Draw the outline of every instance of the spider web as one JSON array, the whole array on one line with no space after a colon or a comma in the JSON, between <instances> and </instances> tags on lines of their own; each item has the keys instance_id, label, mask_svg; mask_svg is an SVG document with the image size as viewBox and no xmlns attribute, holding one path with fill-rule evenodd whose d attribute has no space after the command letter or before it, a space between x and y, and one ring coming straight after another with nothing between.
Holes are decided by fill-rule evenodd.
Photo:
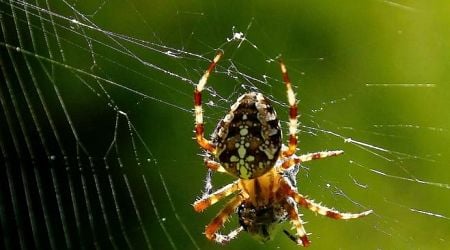
<instances>
[{"instance_id":1,"label":"spider web","mask_svg":"<svg viewBox=\"0 0 450 250\"><path fill-rule=\"evenodd\" d=\"M244 233L225 247L207 241L201 232L223 203L214 206L197 215L190 205L202 191L205 173L200 150L193 140L193 88L218 49L226 52L204 91L205 120L208 134L241 93L259 90L271 99L282 121L288 121L286 98L277 60L281 54L286 63L299 100L300 120L300 153L338 149L346 151L344 156L304 164L298 176L299 192L338 210L354 212L373 209L376 213L366 218L345 222L328 220L302 210L313 245L319 248L359 249L363 248L449 248L450 217L448 201L450 197L450 176L447 169L449 141L448 116L444 113L449 104L447 64L450 38L446 24L449 20L444 12L448 4L422 6L415 1L370 1L364 4L305 1L292 6L282 3L262 4L251 1L247 3L164 1L56 1L41 0L23 1L0 1L0 111L0 247L7 249L211 249L260 247L259 243ZM266 248L298 248L286 237L279 232ZM230 182L232 178L222 175L214 175L215 188ZM235 228L238 223L234 217L225 227L225 231ZM287 131L287 122L282 122L283 131ZM288 222L279 227L289 228Z\"/></svg>"}]
</instances>

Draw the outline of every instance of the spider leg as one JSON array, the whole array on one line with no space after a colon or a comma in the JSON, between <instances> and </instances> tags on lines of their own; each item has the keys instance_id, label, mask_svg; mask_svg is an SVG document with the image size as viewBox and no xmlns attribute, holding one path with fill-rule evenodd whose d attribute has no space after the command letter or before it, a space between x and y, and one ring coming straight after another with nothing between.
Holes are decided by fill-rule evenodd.
<instances>
[{"instance_id":1,"label":"spider leg","mask_svg":"<svg viewBox=\"0 0 450 250\"><path fill-rule=\"evenodd\" d=\"M218 233L215 234L215 236L214 240L218 243L223 244L227 243L233 239L237 237L237 236L244 228L241 226L232 231L228 234L227 235L223 235Z\"/></svg>"},{"instance_id":2,"label":"spider leg","mask_svg":"<svg viewBox=\"0 0 450 250\"><path fill-rule=\"evenodd\" d=\"M210 240L214 240L220 243L222 235L218 234L217 232L219 229L225 222L230 215L231 214L235 212L237 207L240 205L243 200L244 199L242 195L237 195L227 203L227 204L217 215L207 226L205 230L205 234L208 239ZM242 231L238 229L238 232Z\"/></svg>"},{"instance_id":3,"label":"spider leg","mask_svg":"<svg viewBox=\"0 0 450 250\"><path fill-rule=\"evenodd\" d=\"M213 170L209 169L208 170L205 179L205 185L202 197L205 197L211 194L212 192L213 187L212 184L212 178Z\"/></svg>"},{"instance_id":4,"label":"spider leg","mask_svg":"<svg viewBox=\"0 0 450 250\"><path fill-rule=\"evenodd\" d=\"M208 169L207 168L207 173L205 179L205 185L202 197L205 197L211 194L212 192L213 187L212 184L212 177L213 171L228 173L223 167L220 163L216 162L217 161L210 160L207 158L205 158L204 162Z\"/></svg>"},{"instance_id":5,"label":"spider leg","mask_svg":"<svg viewBox=\"0 0 450 250\"><path fill-rule=\"evenodd\" d=\"M214 154L215 154L216 149L215 145L208 140L204 138L204 133L203 114L201 93L203 90L207 82L209 76L215 67L217 63L223 54L220 50L213 60L208 68L204 73L202 77L199 81L194 92L194 96L195 118L195 127L196 139L199 145L204 149Z\"/></svg>"},{"instance_id":6,"label":"spider leg","mask_svg":"<svg viewBox=\"0 0 450 250\"><path fill-rule=\"evenodd\" d=\"M310 210L321 215L326 216L330 218L337 219L343 219L345 220L350 219L354 219L372 214L373 210L370 210L359 213L343 213L319 204L313 201L306 198L292 189L290 185L284 181L279 184L281 184L281 190L287 195L293 198L297 204Z\"/></svg>"},{"instance_id":7,"label":"spider leg","mask_svg":"<svg viewBox=\"0 0 450 250\"><path fill-rule=\"evenodd\" d=\"M285 83L288 100L289 106L289 141L288 148L282 151L282 156L288 157L294 154L296 150L297 146L297 105L294 91L293 91L292 87L287 71L285 64L280 60L280 65L282 73L284 83Z\"/></svg>"},{"instance_id":8,"label":"spider leg","mask_svg":"<svg viewBox=\"0 0 450 250\"><path fill-rule=\"evenodd\" d=\"M342 154L345 152L341 150L337 150L335 151L326 151L311 153L300 155L301 156L293 155L285 159L282 164L283 169L287 169L293 166L308 161L321 159L333 156L337 156Z\"/></svg>"},{"instance_id":9,"label":"spider leg","mask_svg":"<svg viewBox=\"0 0 450 250\"><path fill-rule=\"evenodd\" d=\"M239 187L239 180L236 180L236 181L221 188L213 193L206 196L196 201L195 201L193 205L196 212L200 212L224 198L237 191Z\"/></svg>"},{"instance_id":10,"label":"spider leg","mask_svg":"<svg viewBox=\"0 0 450 250\"><path fill-rule=\"evenodd\" d=\"M207 168L215 171L224 173L228 173L222 165L218 162L212 160L206 159L204 160L205 164L207 167Z\"/></svg>"},{"instance_id":11,"label":"spider leg","mask_svg":"<svg viewBox=\"0 0 450 250\"><path fill-rule=\"evenodd\" d=\"M296 236L292 235L289 231L285 230L283 230L286 235L297 244L305 247L309 246L310 242L308 238L307 239L307 234L303 226L303 222L301 219L296 206L291 204L286 200L283 200L281 203L286 210L290 219L291 223L292 223L296 230Z\"/></svg>"}]
</instances>

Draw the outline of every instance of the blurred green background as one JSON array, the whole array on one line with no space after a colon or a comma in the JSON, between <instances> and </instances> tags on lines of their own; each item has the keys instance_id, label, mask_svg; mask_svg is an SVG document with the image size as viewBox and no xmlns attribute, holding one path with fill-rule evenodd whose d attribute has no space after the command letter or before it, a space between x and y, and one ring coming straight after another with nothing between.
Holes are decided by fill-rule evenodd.
<instances>
[{"instance_id":1,"label":"blurred green background","mask_svg":"<svg viewBox=\"0 0 450 250\"><path fill-rule=\"evenodd\" d=\"M450 60L449 2L443 1L293 1L129 1L123 2L108 1L42 2L29 3L1 1L3 92L2 114L2 128L3 168L0 218L5 248L54 248L181 249L298 249L281 231L269 243L262 245L244 232L236 239L224 246L207 241L203 234L204 227L225 203L220 203L197 215L190 206L201 193L206 173L200 150L192 139L194 122L192 92L196 83L219 48L226 52L204 94L206 128L208 135L240 94L256 89L272 99L281 121L288 121L286 99L276 58L281 55L286 64L298 98L301 117L299 153L338 149L346 150L344 156L305 164L298 176L299 192L340 211L358 212L372 208L376 212L369 217L352 221L334 221L301 209L313 249L450 249L450 173L448 169L449 154ZM215 174L214 180L215 189L234 180L229 176ZM16 132L22 145L22 154L11 140ZM234 229L238 223L234 216L222 232ZM238 32L243 32L245 40L229 41ZM362 143L344 143L346 137ZM27 240L22 244L19 227ZM278 228L290 228L289 222ZM38 155L35 160L27 150ZM19 126L22 118L26 126Z\"/></svg>"}]
</instances>

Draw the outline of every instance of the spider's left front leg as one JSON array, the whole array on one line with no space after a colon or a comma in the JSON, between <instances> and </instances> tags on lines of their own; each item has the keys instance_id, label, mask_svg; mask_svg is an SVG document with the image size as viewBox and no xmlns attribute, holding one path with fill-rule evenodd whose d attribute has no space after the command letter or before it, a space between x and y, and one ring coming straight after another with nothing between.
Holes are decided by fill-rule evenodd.
<instances>
[{"instance_id":1,"label":"spider's left front leg","mask_svg":"<svg viewBox=\"0 0 450 250\"><path fill-rule=\"evenodd\" d=\"M282 180L280 184L281 186L281 192L288 196L293 198L297 204L314 212L327 217L335 219L344 219L342 220L354 219L372 214L373 210L370 210L359 213L343 213L327 207L321 205L313 201L308 199L302 195L292 188L289 184Z\"/></svg>"},{"instance_id":2,"label":"spider's left front leg","mask_svg":"<svg viewBox=\"0 0 450 250\"><path fill-rule=\"evenodd\" d=\"M284 230L284 233L297 244L306 247L310 245L310 242L307 236L307 234L303 226L303 223L298 212L298 210L296 206L290 203L286 200L283 200L281 203L286 210L288 214L290 220L296 230L296 236L294 236L286 230Z\"/></svg>"}]
</instances>

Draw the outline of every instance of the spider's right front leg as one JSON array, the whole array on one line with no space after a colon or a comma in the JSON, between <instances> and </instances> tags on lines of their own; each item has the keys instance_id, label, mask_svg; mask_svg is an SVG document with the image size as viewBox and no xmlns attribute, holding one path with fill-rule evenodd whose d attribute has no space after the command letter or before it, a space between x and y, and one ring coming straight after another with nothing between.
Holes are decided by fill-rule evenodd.
<instances>
[{"instance_id":1,"label":"spider's right front leg","mask_svg":"<svg viewBox=\"0 0 450 250\"><path fill-rule=\"evenodd\" d=\"M217 215L206 227L205 232L206 237L210 240L214 240L219 243L225 243L233 238L237 236L237 234L244 228L240 227L229 234L227 236L217 233L218 231L224 224L230 215L234 213L237 208L242 202L245 198L241 195L237 195L229 201L226 205Z\"/></svg>"}]
</instances>

